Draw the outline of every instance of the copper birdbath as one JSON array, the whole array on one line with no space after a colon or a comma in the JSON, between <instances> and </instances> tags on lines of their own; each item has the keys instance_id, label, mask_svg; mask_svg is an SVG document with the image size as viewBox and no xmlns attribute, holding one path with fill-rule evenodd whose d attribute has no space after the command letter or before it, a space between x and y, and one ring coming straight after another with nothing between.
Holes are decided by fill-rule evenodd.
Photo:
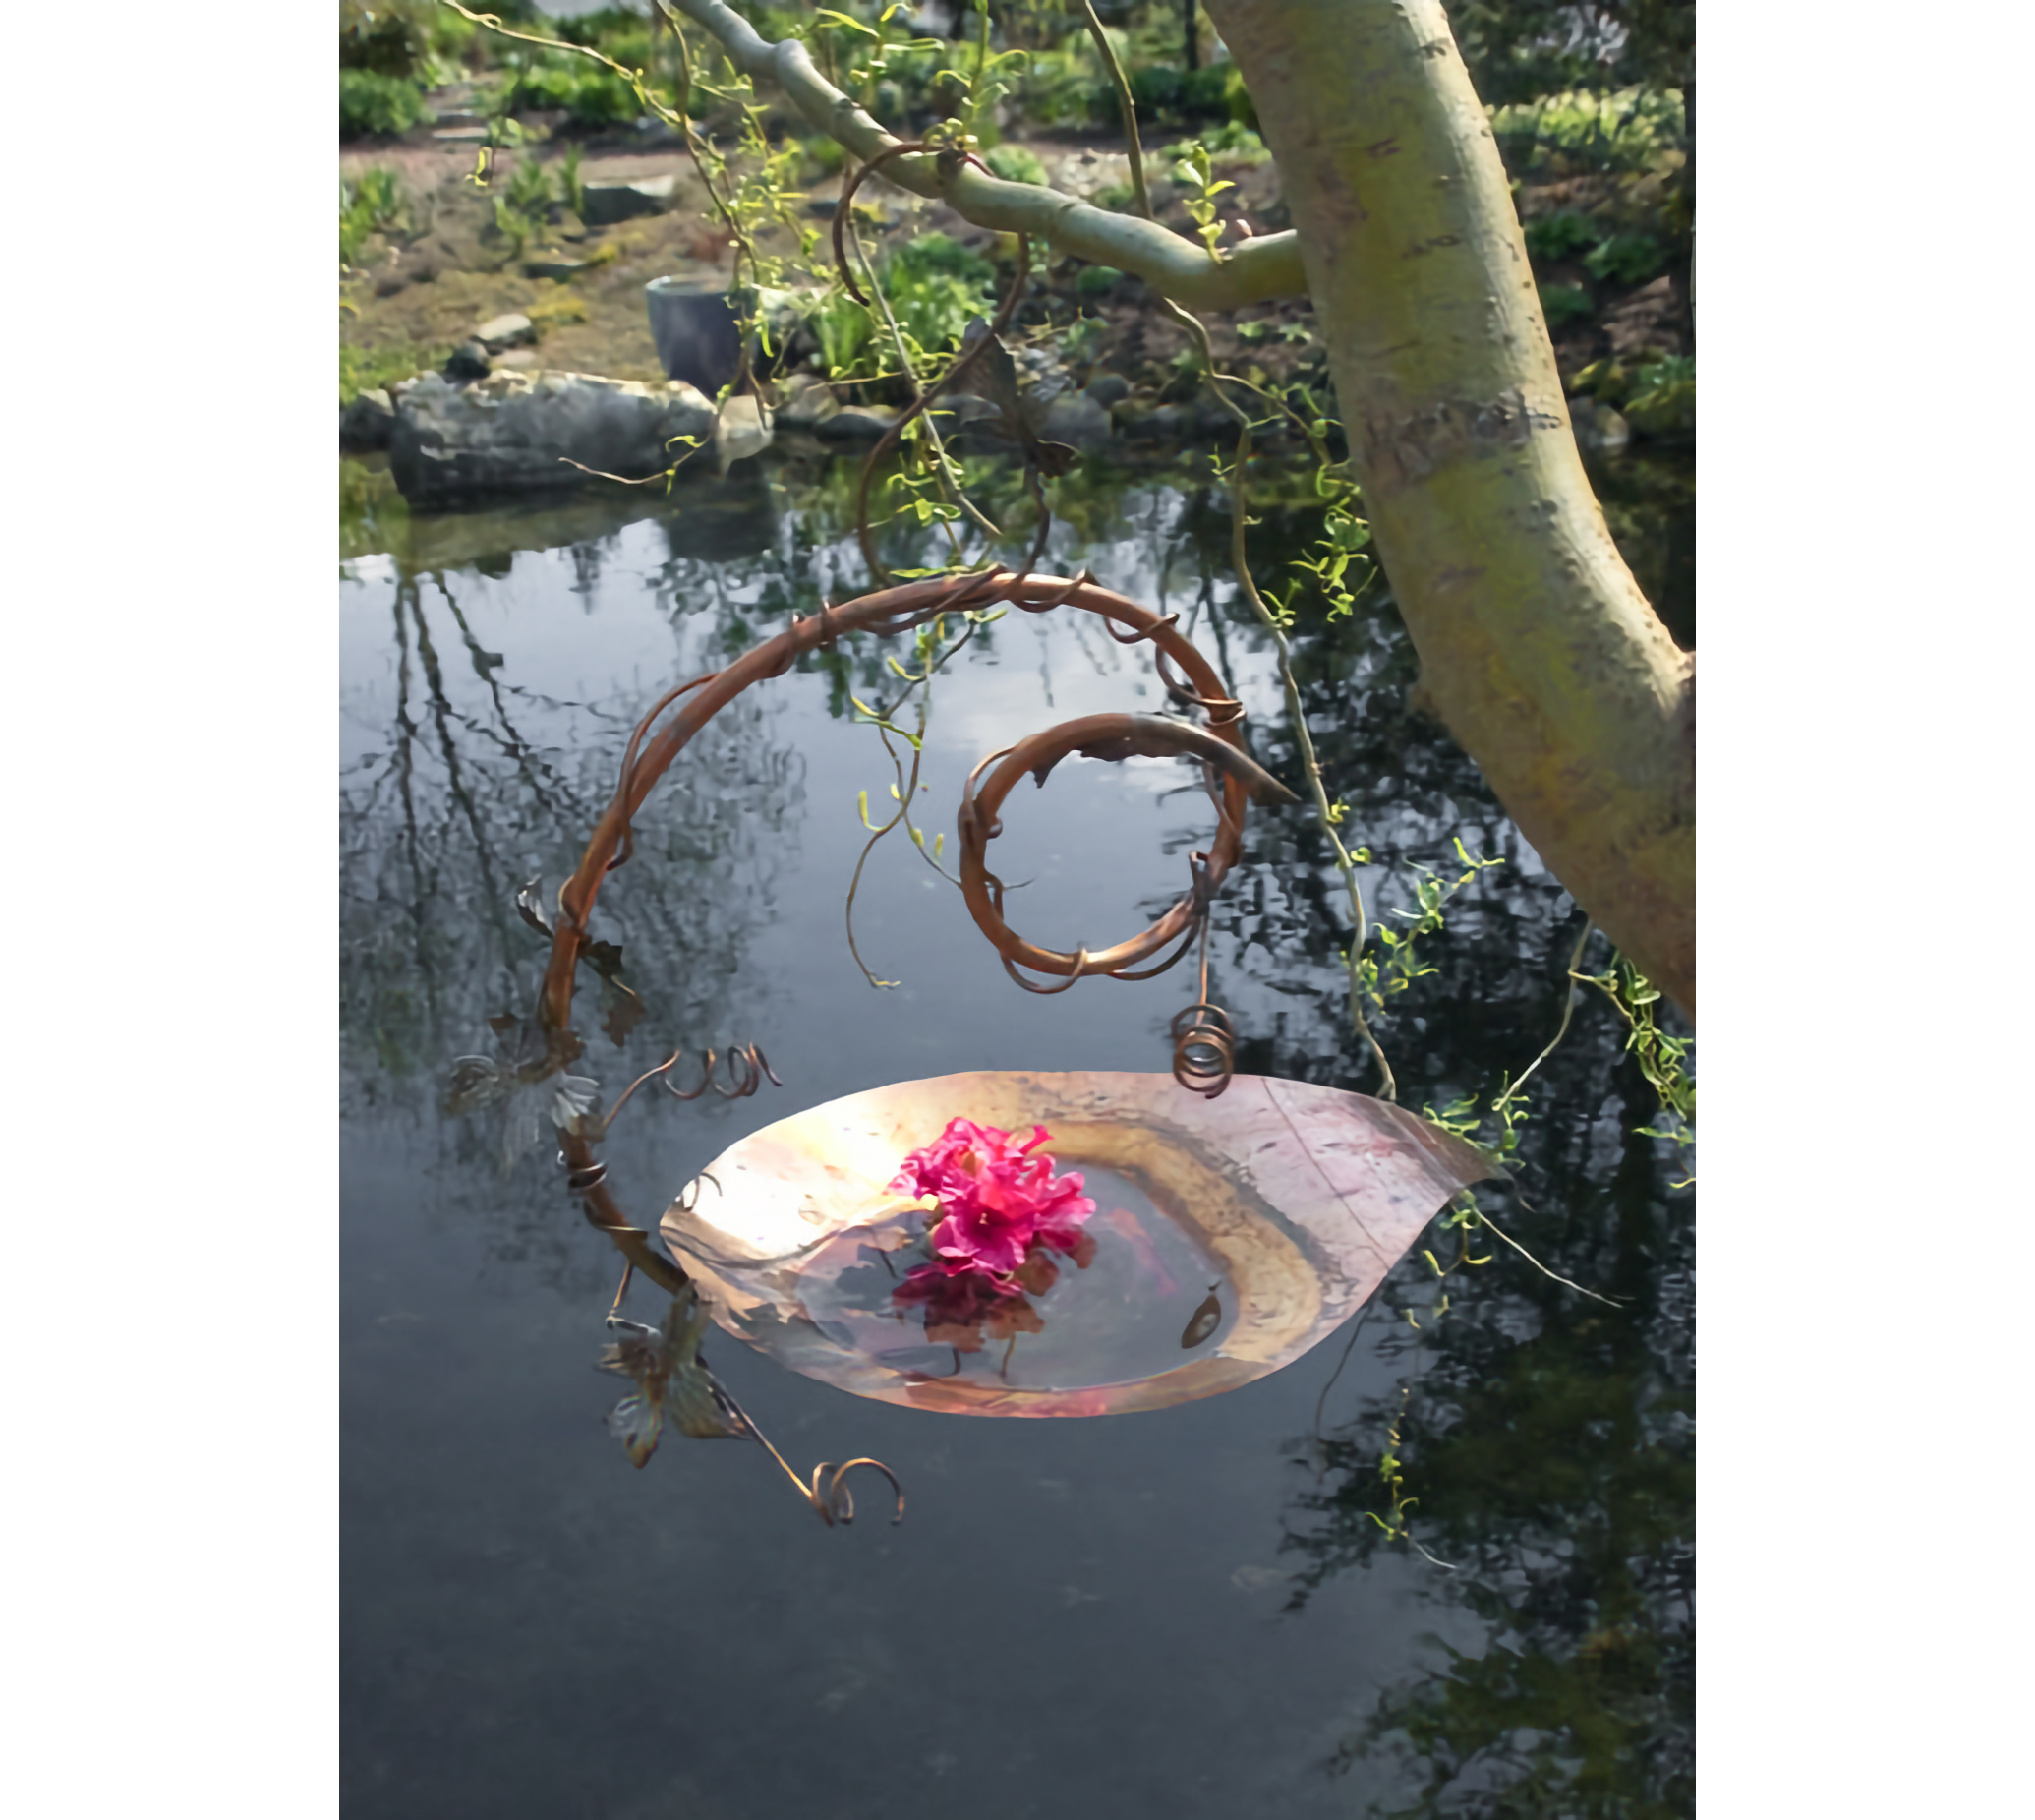
<instances>
[{"instance_id":1,"label":"copper birdbath","mask_svg":"<svg viewBox=\"0 0 2035 1820\"><path fill-rule=\"evenodd\" d=\"M1330 1087L1241 1074L1219 1099L1186 1092L1170 1074L979 1072L899 1084L836 1099L771 1125L726 1150L663 1216L662 1239L725 1329L800 1374L876 1400L940 1412L1007 1416L1087 1416L1162 1408L1227 1391L1277 1371L1311 1349L1355 1313L1452 1195L1495 1172L1480 1150L1390 1103ZM1032 1299L1036 1324L973 1351L937 1342L891 1299L922 1221L915 1202L890 1190L906 1152L933 1141L955 1116L1014 1132L1045 1125L1056 1166L1082 1172L1096 1204L1094 1261Z\"/></svg>"}]
</instances>

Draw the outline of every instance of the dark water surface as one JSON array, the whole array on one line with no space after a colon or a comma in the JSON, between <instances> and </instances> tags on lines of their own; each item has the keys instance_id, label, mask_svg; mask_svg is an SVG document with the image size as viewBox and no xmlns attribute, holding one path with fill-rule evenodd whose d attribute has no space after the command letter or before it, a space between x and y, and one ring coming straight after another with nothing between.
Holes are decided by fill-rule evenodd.
<instances>
[{"instance_id":1,"label":"dark water surface","mask_svg":"<svg viewBox=\"0 0 2035 1820\"><path fill-rule=\"evenodd\" d=\"M873 1453L900 1473L910 1511L893 1530L873 1489L853 1529L827 1531L754 1445L668 1438L640 1473L601 1423L624 1385L591 1371L618 1267L567 1200L550 1142L519 1154L499 1108L455 1121L438 1110L452 1058L494 1048L489 1017L531 1010L546 949L512 908L525 879L556 887L583 850L634 720L661 692L860 580L841 516L843 476L791 463L621 503L410 521L365 470L349 469L342 587L344 1779L351 1815L616 1820L1300 1815L1366 1811L1673 1814L1689 1811L1692 1202L1668 1146L1635 1133L1657 1110L1600 1000L1541 1075L1517 1195L1487 1196L1494 1216L1555 1269L1622 1301L1588 1303L1504 1253L1440 1281L1418 1253L1393 1274L1331 1390L1344 1336L1246 1390L1161 1413L1078 1421L1001 1421L891 1409L792 1376L716 1332L711 1363L797 1468ZM842 900L894 773L845 697L884 689L880 644L766 683L723 713L658 789L597 912L648 1013L617 1049L588 979L579 1020L605 1099L674 1046L759 1041L785 1085L737 1103L638 1095L606 1149L620 1203L641 1222L735 1139L798 1108L884 1083L974 1068L1166 1070L1168 1020L1193 996L1189 972L1034 998L1011 986L959 898L897 834L870 858L856 907L862 956L896 989L873 991L846 951ZM1414 661L1389 604L1302 642L1310 724L1385 909L1411 901L1415 862L1451 870L1452 843L1504 859L1456 898L1422 977L1382 1027L1412 1107L1492 1089L1547 1040L1580 918L1443 733L1405 708ZM1179 893L1212 818L1180 765L1065 763L1042 792L1013 794L995 854L1016 927L1056 947L1121 940ZM1304 812L1258 813L1215 921L1213 992L1238 1021L1243 1069L1370 1089L1342 1009L1340 886ZM1248 703L1258 757L1298 776L1270 654L1232 597L1224 500L1185 473L1081 480L1048 563L1173 609ZM1067 614L1003 620L940 679L928 737L922 826L947 837L966 770L1021 734L1086 711L1164 706L1147 656ZM1309 533L1300 483L1267 476L1257 538L1265 567ZM1385 1449L1403 1462L1415 1537L1445 1568L1382 1532ZM1617 523L1640 567L1672 565L1643 501Z\"/></svg>"}]
</instances>

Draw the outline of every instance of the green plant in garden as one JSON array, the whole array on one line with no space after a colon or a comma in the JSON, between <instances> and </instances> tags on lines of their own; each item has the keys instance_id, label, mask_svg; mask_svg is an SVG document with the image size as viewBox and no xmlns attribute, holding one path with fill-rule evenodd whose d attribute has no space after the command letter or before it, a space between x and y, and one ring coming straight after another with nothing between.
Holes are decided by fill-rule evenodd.
<instances>
[{"instance_id":1,"label":"green plant in garden","mask_svg":"<svg viewBox=\"0 0 2035 1820\"><path fill-rule=\"evenodd\" d=\"M1076 297L1084 301L1091 301L1109 294L1122 282L1124 274L1114 266L1086 264L1075 275L1074 286Z\"/></svg>"},{"instance_id":2,"label":"green plant in garden","mask_svg":"<svg viewBox=\"0 0 2035 1820\"><path fill-rule=\"evenodd\" d=\"M1543 284L1539 287L1539 294L1544 317L1550 328L1558 328L1594 315L1596 306L1587 288L1578 284Z\"/></svg>"},{"instance_id":3,"label":"green plant in garden","mask_svg":"<svg viewBox=\"0 0 2035 1820\"><path fill-rule=\"evenodd\" d=\"M340 265L349 266L355 262L370 233L386 232L408 222L410 215L409 196L396 172L377 165L365 171L352 183L342 182L340 204Z\"/></svg>"},{"instance_id":4,"label":"green plant in garden","mask_svg":"<svg viewBox=\"0 0 2035 1820\"><path fill-rule=\"evenodd\" d=\"M453 79L459 72L462 58L475 41L475 27L436 5L436 0L340 0L339 63L342 70L360 70L409 80L429 88Z\"/></svg>"},{"instance_id":5,"label":"green plant in garden","mask_svg":"<svg viewBox=\"0 0 2035 1820\"><path fill-rule=\"evenodd\" d=\"M1257 111L1240 71L1232 62L1227 67L1224 89L1224 98L1227 111L1231 120L1256 131L1260 126Z\"/></svg>"},{"instance_id":6,"label":"green plant in garden","mask_svg":"<svg viewBox=\"0 0 2035 1820\"><path fill-rule=\"evenodd\" d=\"M1688 356L1663 356L1639 368L1632 377L1629 397L1633 404L1640 405L1657 392L1685 383L1693 386L1695 379L1695 360Z\"/></svg>"},{"instance_id":7,"label":"green plant in garden","mask_svg":"<svg viewBox=\"0 0 2035 1820\"><path fill-rule=\"evenodd\" d=\"M385 75L364 69L343 69L340 73L340 134L342 139L400 136L420 124L426 115L423 93L417 83L404 77Z\"/></svg>"},{"instance_id":8,"label":"green plant in garden","mask_svg":"<svg viewBox=\"0 0 2035 1820\"><path fill-rule=\"evenodd\" d=\"M1047 181L1046 169L1036 153L1025 147L1018 145L1002 145L985 153L984 161L993 174L1007 180L1044 185Z\"/></svg>"},{"instance_id":9,"label":"green plant in garden","mask_svg":"<svg viewBox=\"0 0 2035 1820\"><path fill-rule=\"evenodd\" d=\"M968 323L994 307L995 266L943 233L930 232L905 241L885 262L879 277L900 325L919 349L928 353L958 345Z\"/></svg>"},{"instance_id":10,"label":"green plant in garden","mask_svg":"<svg viewBox=\"0 0 2035 1820\"><path fill-rule=\"evenodd\" d=\"M518 70L514 81L501 93L496 105L500 112L563 110L573 125L594 128L630 122L639 117L642 108L632 86L610 70L583 68L554 59L533 59Z\"/></svg>"},{"instance_id":11,"label":"green plant in garden","mask_svg":"<svg viewBox=\"0 0 2035 1820\"><path fill-rule=\"evenodd\" d=\"M578 145L572 145L567 148L557 173L557 196L562 205L576 216L584 216L584 186L581 174L582 150Z\"/></svg>"},{"instance_id":12,"label":"green plant in garden","mask_svg":"<svg viewBox=\"0 0 2035 1820\"><path fill-rule=\"evenodd\" d=\"M1626 286L1640 284L1657 275L1665 264L1665 249L1657 238L1649 234L1625 232L1610 235L1584 257L1584 265L1595 279Z\"/></svg>"},{"instance_id":13,"label":"green plant in garden","mask_svg":"<svg viewBox=\"0 0 2035 1820\"><path fill-rule=\"evenodd\" d=\"M1630 377L1622 363L1613 358L1591 363L1577 374L1568 388L1574 394L1589 395L1615 407L1623 403L1630 388Z\"/></svg>"},{"instance_id":14,"label":"green plant in garden","mask_svg":"<svg viewBox=\"0 0 2035 1820\"><path fill-rule=\"evenodd\" d=\"M1629 382L1624 409L1629 421L1645 435L1662 438L1694 435L1696 408L1695 361L1692 357L1675 356L1660 358L1638 369Z\"/></svg>"},{"instance_id":15,"label":"green plant in garden","mask_svg":"<svg viewBox=\"0 0 2035 1820\"><path fill-rule=\"evenodd\" d=\"M520 258L531 241L541 236L559 192L551 173L534 157L525 157L510 167L494 195L493 209L494 226L497 234L508 243L512 257Z\"/></svg>"},{"instance_id":16,"label":"green plant in garden","mask_svg":"<svg viewBox=\"0 0 2035 1820\"><path fill-rule=\"evenodd\" d=\"M1574 168L1625 173L1665 168L1669 152L1679 151L1687 142L1680 93L1643 88L1632 88L1604 94L1579 90L1490 109L1491 129L1512 169L1540 169L1557 161Z\"/></svg>"},{"instance_id":17,"label":"green plant in garden","mask_svg":"<svg viewBox=\"0 0 2035 1820\"><path fill-rule=\"evenodd\" d=\"M342 343L339 353L340 405L350 404L363 390L385 389L390 383L441 366L452 352L450 344L421 345L405 341L368 349Z\"/></svg>"},{"instance_id":18,"label":"green plant in garden","mask_svg":"<svg viewBox=\"0 0 2035 1820\"><path fill-rule=\"evenodd\" d=\"M633 67L648 67L652 45L651 19L643 12L625 6L609 6L552 22L558 38L579 45L597 47L615 60Z\"/></svg>"},{"instance_id":19,"label":"green plant in garden","mask_svg":"<svg viewBox=\"0 0 2035 1820\"><path fill-rule=\"evenodd\" d=\"M1060 345L1064 359L1073 367L1081 367L1095 358L1107 333L1107 323L1097 318L1081 318L1062 334Z\"/></svg>"},{"instance_id":20,"label":"green plant in garden","mask_svg":"<svg viewBox=\"0 0 2035 1820\"><path fill-rule=\"evenodd\" d=\"M516 162L508 172L501 191L502 196L511 205L534 221L544 217L556 198L551 173L534 156Z\"/></svg>"},{"instance_id":21,"label":"green plant in garden","mask_svg":"<svg viewBox=\"0 0 2035 1820\"><path fill-rule=\"evenodd\" d=\"M1156 123L1175 119L1234 119L1233 68L1221 63L1194 70L1186 70L1147 62L1130 70L1129 86L1139 120Z\"/></svg>"},{"instance_id":22,"label":"green plant in garden","mask_svg":"<svg viewBox=\"0 0 2035 1820\"><path fill-rule=\"evenodd\" d=\"M1551 262L1562 260L1597 244L1604 238L1601 227L1589 216L1573 210L1564 210L1525 224L1524 235L1529 252L1534 260Z\"/></svg>"},{"instance_id":23,"label":"green plant in garden","mask_svg":"<svg viewBox=\"0 0 2035 1820\"><path fill-rule=\"evenodd\" d=\"M1182 105L1184 87L1183 73L1177 69L1164 66L1144 65L1131 70L1129 78L1131 91L1139 120L1155 123L1178 114Z\"/></svg>"},{"instance_id":24,"label":"green plant in garden","mask_svg":"<svg viewBox=\"0 0 2035 1820\"><path fill-rule=\"evenodd\" d=\"M1255 167L1269 161L1271 154L1254 128L1233 118L1210 128L1200 134L1200 141L1219 162Z\"/></svg>"},{"instance_id":25,"label":"green plant in garden","mask_svg":"<svg viewBox=\"0 0 2035 1820\"><path fill-rule=\"evenodd\" d=\"M799 141L800 147L808 165L823 175L835 175L843 170L847 155L839 142L825 135L815 135Z\"/></svg>"}]
</instances>

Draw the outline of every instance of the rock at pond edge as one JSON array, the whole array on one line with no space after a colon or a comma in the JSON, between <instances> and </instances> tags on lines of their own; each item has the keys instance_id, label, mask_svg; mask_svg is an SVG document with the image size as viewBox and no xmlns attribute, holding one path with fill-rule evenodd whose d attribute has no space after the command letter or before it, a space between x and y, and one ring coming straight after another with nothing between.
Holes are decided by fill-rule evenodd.
<instances>
[{"instance_id":1,"label":"rock at pond edge","mask_svg":"<svg viewBox=\"0 0 2035 1820\"><path fill-rule=\"evenodd\" d=\"M391 474L407 502L422 507L452 505L493 495L559 491L583 485L590 479L567 461L633 480L655 475L670 464L673 439L712 435L714 408L697 389L679 381L658 385L556 371L499 371L473 384L457 387L438 375L426 375L400 389L389 441Z\"/></svg>"}]
</instances>

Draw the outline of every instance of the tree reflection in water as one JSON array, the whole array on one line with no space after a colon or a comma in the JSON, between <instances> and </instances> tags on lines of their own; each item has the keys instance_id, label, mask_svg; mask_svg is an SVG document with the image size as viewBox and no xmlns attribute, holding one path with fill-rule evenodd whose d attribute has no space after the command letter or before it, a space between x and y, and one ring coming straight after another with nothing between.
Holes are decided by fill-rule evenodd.
<instances>
[{"instance_id":1,"label":"tree reflection in water","mask_svg":"<svg viewBox=\"0 0 2035 1820\"><path fill-rule=\"evenodd\" d=\"M1507 1254L1481 1267L1410 1257L1380 1290L1369 1323L1397 1383L1327 1407L1322 1428L1289 1449L1304 1482L1291 1497L1287 1551L1302 1563L1288 1609L1297 1615L1329 1579L1408 1544L1387 1534L1393 1499L1379 1470L1389 1449L1399 1459L1414 1537L1451 1569L1430 1572L1430 1597L1468 1608L1491 1628L1483 1656L1453 1652L1440 1674L1392 1687L1330 1767L1391 1769L1415 1797L1390 1811L1413 1815L1681 1815L1693 1810L1693 1206L1673 1145L1640 1134L1660 1116L1608 1005L1585 991L1571 1035L1533 1082L1514 1190L1482 1200L1553 1271L1616 1300L1615 1308L1585 1300ZM1409 863L1448 869L1458 838L1472 854L1505 858L1455 903L1424 958L1437 969L1377 1021L1409 1106L1443 1106L1524 1068L1558 1025L1580 915L1491 798L1465 753L1413 708L1418 662L1395 616L1383 610L1296 640L1295 663L1324 770L1373 855L1373 914L1405 905ZM1215 912L1226 1001L1240 1014L1239 1069L1367 1088L1375 1079L1343 1010L1341 892L1317 828L1305 811L1269 810L1254 818L1240 879ZM1221 498L1192 499L1183 524L1205 576L1222 574L1229 520ZM1308 513L1270 508L1252 537L1269 570L1279 546L1312 536ZM1255 750L1282 776L1297 763L1288 726L1259 720ZM1222 580L1231 641L1252 638Z\"/></svg>"},{"instance_id":2,"label":"tree reflection in water","mask_svg":"<svg viewBox=\"0 0 2035 1820\"><path fill-rule=\"evenodd\" d=\"M436 1121L451 1056L494 1047L490 1019L533 1012L548 946L515 910L518 889L540 874L552 892L574 863L609 794L629 731L665 681L645 675L639 688L583 701L499 679L504 660L477 638L463 596L479 576L506 574L513 552L495 547L504 514L433 531L454 547L457 566L420 570L394 562L386 708L354 707L354 720L380 711L341 781L342 1075L345 1111L398 1108L447 1136L462 1200L484 1223L492 1261L562 1268L570 1245L552 1179L528 1167L501 1181L498 1120ZM781 839L803 805L802 761L773 735L766 704L750 701L725 711L667 786L656 822L640 831L632 879L604 899L605 936L622 947L624 982L645 1006L640 1028L618 1045L596 1030L578 1070L598 1074L609 1095L676 1044L731 1046L743 1011L731 992L746 943L771 895ZM659 578L672 627L671 668L696 667L725 635L728 545L752 553L770 538L767 518L707 557L673 558ZM589 590L600 575L601 542L591 540L568 547L577 586Z\"/></svg>"},{"instance_id":3,"label":"tree reflection in water","mask_svg":"<svg viewBox=\"0 0 2035 1820\"><path fill-rule=\"evenodd\" d=\"M1656 1113L1653 1096L1611 1035L1581 1042L1541 1092L1550 1115L1530 1131L1522 1172L1535 1212L1506 1209L1507 1230L1526 1233L1548 1267L1616 1299L1615 1309L1590 1304L1513 1260L1437 1281L1418 1257L1385 1286L1379 1313L1392 1323L1382 1347L1405 1390L1366 1398L1292 1450L1307 1479L1293 1499L1287 1547L1305 1562L1292 1603L1390 1546L1381 1524L1392 1513L1380 1464L1389 1447L1403 1464L1416 1537L1455 1570L1433 1574L1434 1596L1462 1602L1491 1627L1483 1656L1456 1655L1438 1677L1392 1690L1340 1757L1401 1756L1425 1773L1417 1814L1684 1814L1693 1802L1693 1234L1687 1196L1666 1195L1660 1145L1634 1131Z\"/></svg>"}]
</instances>

